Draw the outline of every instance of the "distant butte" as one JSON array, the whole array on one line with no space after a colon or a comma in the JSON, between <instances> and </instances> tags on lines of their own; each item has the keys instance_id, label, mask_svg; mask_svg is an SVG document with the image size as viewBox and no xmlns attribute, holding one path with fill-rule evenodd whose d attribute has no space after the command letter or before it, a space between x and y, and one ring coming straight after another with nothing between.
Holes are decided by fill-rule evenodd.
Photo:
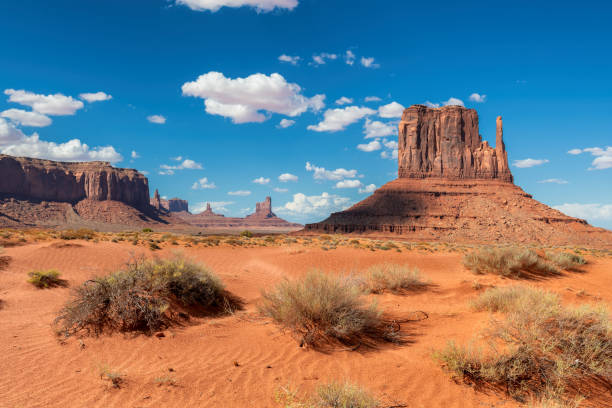
<instances>
[{"instance_id":1,"label":"distant butte","mask_svg":"<svg viewBox=\"0 0 612 408\"><path fill-rule=\"evenodd\" d=\"M612 231L590 226L586 221L568 216L537 201L514 184L503 139L503 124L501 116L497 118L496 146L492 148L479 134L477 111L459 106L432 108L421 105L414 105L404 110L399 126L398 171L399 178L384 185L367 198L344 211L335 213L322 222L306 225L304 233L347 233L380 236L401 236L408 239L487 243L537 243L547 245L576 245L612 247Z\"/></svg>"}]
</instances>

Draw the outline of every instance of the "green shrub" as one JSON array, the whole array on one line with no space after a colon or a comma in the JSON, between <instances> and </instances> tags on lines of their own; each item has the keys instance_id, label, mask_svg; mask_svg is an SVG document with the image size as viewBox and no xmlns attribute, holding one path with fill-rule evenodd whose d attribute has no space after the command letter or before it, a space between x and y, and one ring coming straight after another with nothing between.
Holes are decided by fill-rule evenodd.
<instances>
[{"instance_id":1,"label":"green shrub","mask_svg":"<svg viewBox=\"0 0 612 408\"><path fill-rule=\"evenodd\" d=\"M260 310L263 314L270 317L284 328L292 330L298 337L301 344L316 346L323 342L338 341L345 344L352 344L378 340L393 341L399 340L399 332L383 320L376 304L366 305L359 287L349 280L331 276L319 271L312 271L300 280L282 282L269 292L263 292Z\"/></svg>"},{"instance_id":2,"label":"green shrub","mask_svg":"<svg viewBox=\"0 0 612 408\"><path fill-rule=\"evenodd\" d=\"M144 233L151 233L154 231L150 228L143 228L142 231Z\"/></svg>"},{"instance_id":3,"label":"green shrub","mask_svg":"<svg viewBox=\"0 0 612 408\"><path fill-rule=\"evenodd\" d=\"M253 237L253 233L252 232L248 230L245 230L240 233L240 236L248 238L252 238Z\"/></svg>"},{"instance_id":4,"label":"green shrub","mask_svg":"<svg viewBox=\"0 0 612 408\"><path fill-rule=\"evenodd\" d=\"M553 265L540 258L538 254L531 250L514 247L500 248L485 247L467 254L463 257L463 263L466 268L477 274L481 274L490 273L513 278L528 277L532 275L546 276L559 274L559 270Z\"/></svg>"},{"instance_id":5,"label":"green shrub","mask_svg":"<svg viewBox=\"0 0 612 408\"><path fill-rule=\"evenodd\" d=\"M170 324L180 311L180 307L199 307L211 312L222 313L238 305L225 291L223 285L217 276L204 266L194 263L179 256L168 259L144 260L128 265L126 269L107 276L93 279L76 288L73 299L64 306L56 319L59 330L67 336L84 329L99 333L105 329L125 331L139 330L152 331Z\"/></svg>"},{"instance_id":6,"label":"green shrub","mask_svg":"<svg viewBox=\"0 0 612 408\"><path fill-rule=\"evenodd\" d=\"M66 281L60 278L60 273L56 270L49 270L45 271L41 270L42 271L32 271L28 273L29 278L28 282L41 289L50 288L61 286L66 286Z\"/></svg>"},{"instance_id":7,"label":"green shrub","mask_svg":"<svg viewBox=\"0 0 612 408\"><path fill-rule=\"evenodd\" d=\"M65 230L60 233L59 238L65 240L77 240L75 239L89 240L95 237L95 233L93 230L87 229L82 228L77 230Z\"/></svg>"},{"instance_id":8,"label":"green shrub","mask_svg":"<svg viewBox=\"0 0 612 408\"><path fill-rule=\"evenodd\" d=\"M546 256L549 260L562 269L569 270L575 269L580 266L585 265L587 262L585 258L577 254L573 254L565 252L557 252L547 251Z\"/></svg>"},{"instance_id":9,"label":"green shrub","mask_svg":"<svg viewBox=\"0 0 612 408\"><path fill-rule=\"evenodd\" d=\"M404 291L411 291L423 289L429 284L422 279L420 272L416 267L412 269L406 266L394 264L383 264L370 267L366 272L362 282L362 285L365 291L373 293L381 293L387 290L397 293Z\"/></svg>"}]
</instances>

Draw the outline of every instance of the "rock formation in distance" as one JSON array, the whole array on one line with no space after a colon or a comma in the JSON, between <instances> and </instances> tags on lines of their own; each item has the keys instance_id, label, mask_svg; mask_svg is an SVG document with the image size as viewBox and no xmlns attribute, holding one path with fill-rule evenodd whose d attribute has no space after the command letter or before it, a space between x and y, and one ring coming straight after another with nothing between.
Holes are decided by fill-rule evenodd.
<instances>
[{"instance_id":1,"label":"rock formation in distance","mask_svg":"<svg viewBox=\"0 0 612 408\"><path fill-rule=\"evenodd\" d=\"M398 171L399 178L384 185L367 198L344 211L335 213L322 222L306 225L303 233L352 233L379 236L400 236L408 239L456 242L493 243L537 243L547 245L582 245L596 247L612 247L612 231L590 226L586 221L568 216L537 201L513 183L504 141L502 117L497 117L496 146L492 147L480 137L477 111L459 106L431 108L418 104L405 109L399 125Z\"/></svg>"}]
</instances>

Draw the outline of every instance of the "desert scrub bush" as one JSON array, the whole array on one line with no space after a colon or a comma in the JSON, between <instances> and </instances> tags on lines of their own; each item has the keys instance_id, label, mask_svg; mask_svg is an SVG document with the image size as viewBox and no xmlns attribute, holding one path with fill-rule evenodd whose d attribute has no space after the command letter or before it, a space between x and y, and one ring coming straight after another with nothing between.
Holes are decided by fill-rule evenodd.
<instances>
[{"instance_id":1,"label":"desert scrub bush","mask_svg":"<svg viewBox=\"0 0 612 408\"><path fill-rule=\"evenodd\" d=\"M342 383L334 382L318 386L315 395L308 398L301 398L296 391L288 387L280 388L276 393L275 398L277 402L286 408L375 408L380 407L380 402L367 391L357 385L347 382Z\"/></svg>"},{"instance_id":2,"label":"desert scrub bush","mask_svg":"<svg viewBox=\"0 0 612 408\"><path fill-rule=\"evenodd\" d=\"M554 293L540 289L520 286L510 286L508 287L498 287L488 289L479 295L477 299L471 302L471 306L478 311L502 312L506 313L515 310L520 307L527 309L531 307L550 309L558 308L560 304L559 296Z\"/></svg>"},{"instance_id":3,"label":"desert scrub bush","mask_svg":"<svg viewBox=\"0 0 612 408\"><path fill-rule=\"evenodd\" d=\"M113 388L120 388L125 382L125 376L121 373L112 369L108 365L104 364L98 366L98 370L100 378L101 379L110 383Z\"/></svg>"},{"instance_id":4,"label":"desert scrub bush","mask_svg":"<svg viewBox=\"0 0 612 408\"><path fill-rule=\"evenodd\" d=\"M259 306L260 311L282 327L293 331L300 341L300 345L308 345L316 347L322 343L339 342L345 344L358 345L374 341L399 341L399 331L382 318L382 314L375 303L367 305L358 286L349 279L328 275L319 271L311 271L303 279L283 281L270 291L262 293L262 300Z\"/></svg>"},{"instance_id":5,"label":"desert scrub bush","mask_svg":"<svg viewBox=\"0 0 612 408\"><path fill-rule=\"evenodd\" d=\"M95 232L92 230L82 228L84 229L72 230L65 230L60 233L59 238L65 240L77 240L75 239L89 240L95 237Z\"/></svg>"},{"instance_id":6,"label":"desert scrub bush","mask_svg":"<svg viewBox=\"0 0 612 408\"><path fill-rule=\"evenodd\" d=\"M66 281L60 278L60 273L56 270L41 270L39 271L32 271L28 273L29 278L28 282L32 284L38 288L43 289L57 287L62 286L66 286Z\"/></svg>"},{"instance_id":7,"label":"desert scrub bush","mask_svg":"<svg viewBox=\"0 0 612 408\"><path fill-rule=\"evenodd\" d=\"M532 250L515 247L498 248L492 247L483 247L465 255L463 259L463 263L466 268L477 274L481 274L490 273L513 278L528 277L534 275L543 276L552 275L556 275L560 273L556 267L542 259L537 253Z\"/></svg>"},{"instance_id":8,"label":"desert scrub bush","mask_svg":"<svg viewBox=\"0 0 612 408\"><path fill-rule=\"evenodd\" d=\"M245 230L240 233L240 236L248 238L252 238L253 237L253 233L252 232L248 230Z\"/></svg>"},{"instance_id":9,"label":"desert scrub bush","mask_svg":"<svg viewBox=\"0 0 612 408\"><path fill-rule=\"evenodd\" d=\"M594 381L610 384L612 380L612 328L607 310L602 306L591 306L563 307L555 295L533 289L507 288L505 293L503 289L487 291L490 297L504 299L499 305L495 302L485 302L485 309L506 312L505 319L494 322L492 328L487 332L490 348L485 351L471 347L462 347L450 342L445 349L434 354L453 374L470 382L488 384L506 389L509 394L519 398L534 397L547 397L563 402L576 396L575 390L585 390Z\"/></svg>"},{"instance_id":10,"label":"desert scrub bush","mask_svg":"<svg viewBox=\"0 0 612 408\"><path fill-rule=\"evenodd\" d=\"M162 249L161 248L156 242L152 241L150 242L149 243L149 249L153 251L158 250Z\"/></svg>"},{"instance_id":11,"label":"desert scrub bush","mask_svg":"<svg viewBox=\"0 0 612 408\"><path fill-rule=\"evenodd\" d=\"M141 232L146 233L151 233L154 231L150 228L145 228L141 230L143 231Z\"/></svg>"},{"instance_id":12,"label":"desert scrub bush","mask_svg":"<svg viewBox=\"0 0 612 408\"><path fill-rule=\"evenodd\" d=\"M84 329L99 334L105 329L124 331L142 330L150 332L169 325L177 315L183 315L181 307L198 307L212 313L222 313L238 305L226 291L220 279L209 269L179 256L167 259L141 260L128 265L125 269L104 277L99 277L88 281L76 288L73 298L61 310L55 321L59 332L67 337Z\"/></svg>"},{"instance_id":13,"label":"desert scrub bush","mask_svg":"<svg viewBox=\"0 0 612 408\"><path fill-rule=\"evenodd\" d=\"M565 252L559 252L547 251L546 256L550 261L562 269L569 270L575 269L580 266L585 265L587 262L585 258L577 254L573 254Z\"/></svg>"},{"instance_id":14,"label":"desert scrub bush","mask_svg":"<svg viewBox=\"0 0 612 408\"><path fill-rule=\"evenodd\" d=\"M421 276L420 271L416 268L410 268L404 265L390 264L383 264L379 265L375 265L367 269L363 277L360 279L363 290L370 293L382 293L386 290L396 293L407 291L414 291L424 289L429 284Z\"/></svg>"}]
</instances>

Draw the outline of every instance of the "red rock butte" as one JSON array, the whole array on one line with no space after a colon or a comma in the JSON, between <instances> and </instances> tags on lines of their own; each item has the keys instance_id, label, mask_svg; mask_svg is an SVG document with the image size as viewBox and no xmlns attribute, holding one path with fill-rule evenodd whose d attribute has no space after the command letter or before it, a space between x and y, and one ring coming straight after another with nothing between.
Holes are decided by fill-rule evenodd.
<instances>
[{"instance_id":1,"label":"red rock butte","mask_svg":"<svg viewBox=\"0 0 612 408\"><path fill-rule=\"evenodd\" d=\"M503 124L501 116L497 118L496 146L492 147L480 136L477 111L459 106L432 108L421 105L414 105L404 110L399 126L398 178L377 189L372 195L344 211L334 213L323 222L305 225L305 233L350 233L389 237L398 235L405 239L489 243L534 243L546 245L580 245L596 247L612 247L612 231L591 226L583 220L568 216L537 201L514 184L503 139Z\"/></svg>"}]
</instances>

